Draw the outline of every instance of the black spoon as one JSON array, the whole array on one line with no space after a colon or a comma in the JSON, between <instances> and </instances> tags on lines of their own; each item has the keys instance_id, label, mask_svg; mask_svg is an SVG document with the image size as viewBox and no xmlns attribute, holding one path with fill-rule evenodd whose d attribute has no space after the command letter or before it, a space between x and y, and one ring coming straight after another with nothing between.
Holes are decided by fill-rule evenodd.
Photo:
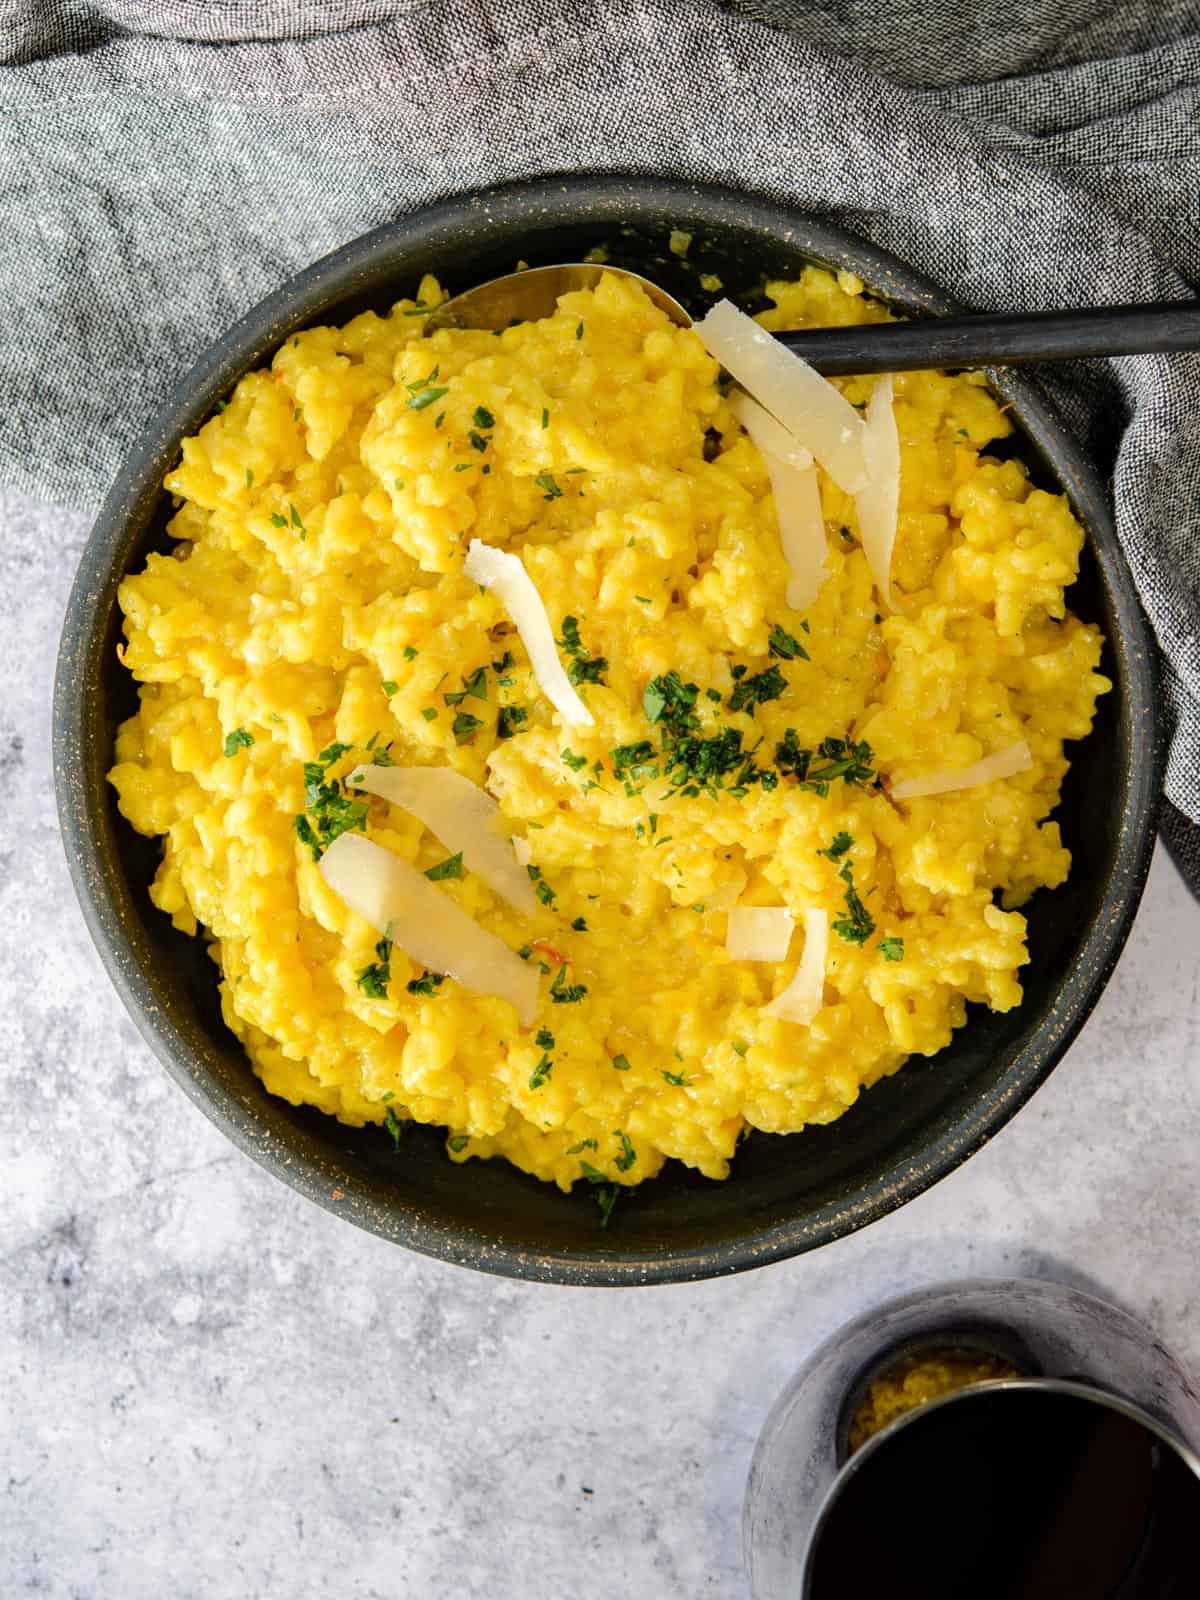
<instances>
[{"instance_id":1,"label":"black spoon","mask_svg":"<svg viewBox=\"0 0 1200 1600\"><path fill-rule=\"evenodd\" d=\"M928 369L955 369L1016 365L1091 357L1200 350L1200 300L1016 314L987 314L776 333L775 338L827 376ZM651 280L629 270L590 264L568 264L520 270L471 289L439 305L426 322L426 332L443 326L497 329L552 314L560 294L594 286L605 272L634 280L678 325L692 326L692 318L680 304Z\"/></svg>"}]
</instances>

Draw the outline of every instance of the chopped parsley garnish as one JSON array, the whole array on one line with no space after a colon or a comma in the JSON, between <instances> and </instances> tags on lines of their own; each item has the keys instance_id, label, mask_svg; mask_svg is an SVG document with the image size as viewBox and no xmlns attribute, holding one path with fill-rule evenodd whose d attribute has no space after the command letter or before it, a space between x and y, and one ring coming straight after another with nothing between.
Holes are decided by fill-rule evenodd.
<instances>
[{"instance_id":1,"label":"chopped parsley garnish","mask_svg":"<svg viewBox=\"0 0 1200 1600\"><path fill-rule=\"evenodd\" d=\"M482 725L481 720L470 713L460 712L455 716L452 727L456 743L460 745L470 742Z\"/></svg>"},{"instance_id":2,"label":"chopped parsley garnish","mask_svg":"<svg viewBox=\"0 0 1200 1600\"><path fill-rule=\"evenodd\" d=\"M564 964L559 970L551 986L550 991L552 1002L558 1004L569 1004L581 1001L588 992L587 987L582 984L565 985L564 980L567 969Z\"/></svg>"},{"instance_id":3,"label":"chopped parsley garnish","mask_svg":"<svg viewBox=\"0 0 1200 1600\"><path fill-rule=\"evenodd\" d=\"M287 527L287 518L278 513L272 513L269 519L272 525L278 528L283 529Z\"/></svg>"},{"instance_id":4,"label":"chopped parsley garnish","mask_svg":"<svg viewBox=\"0 0 1200 1600\"><path fill-rule=\"evenodd\" d=\"M461 879L463 875L463 855L460 851L425 871L425 876L431 881L439 881L449 879Z\"/></svg>"},{"instance_id":5,"label":"chopped parsley garnish","mask_svg":"<svg viewBox=\"0 0 1200 1600\"><path fill-rule=\"evenodd\" d=\"M854 886L852 862L846 860L838 873L845 885L845 915L834 921L833 928L843 940L862 946L875 930L875 923Z\"/></svg>"},{"instance_id":6,"label":"chopped parsley garnish","mask_svg":"<svg viewBox=\"0 0 1200 1600\"><path fill-rule=\"evenodd\" d=\"M536 476L534 481L537 486L542 489L544 498L549 501L562 496L562 491L551 474L547 473L541 473Z\"/></svg>"},{"instance_id":7,"label":"chopped parsley garnish","mask_svg":"<svg viewBox=\"0 0 1200 1600\"><path fill-rule=\"evenodd\" d=\"M410 393L416 393L426 389L436 381L440 373L440 365L436 364L431 372L424 378L415 381L405 386Z\"/></svg>"},{"instance_id":8,"label":"chopped parsley garnish","mask_svg":"<svg viewBox=\"0 0 1200 1600\"><path fill-rule=\"evenodd\" d=\"M547 429L550 421L550 413L547 408L543 408L541 415L541 426L543 430Z\"/></svg>"},{"instance_id":9,"label":"chopped parsley garnish","mask_svg":"<svg viewBox=\"0 0 1200 1600\"><path fill-rule=\"evenodd\" d=\"M642 740L631 744L615 747L610 752L615 776L619 778L629 777L636 780L658 776L658 768L654 761L656 751L649 740Z\"/></svg>"},{"instance_id":10,"label":"chopped parsley garnish","mask_svg":"<svg viewBox=\"0 0 1200 1600\"><path fill-rule=\"evenodd\" d=\"M305 805L308 815L298 814L294 820L294 828L301 841L310 851L314 861L319 861L323 850L345 832L365 827L368 807L365 800L351 799L343 790L338 779L327 780L328 769L349 750L351 746L341 743L333 743L320 753L316 762L304 763Z\"/></svg>"},{"instance_id":11,"label":"chopped parsley garnish","mask_svg":"<svg viewBox=\"0 0 1200 1600\"><path fill-rule=\"evenodd\" d=\"M412 396L408 403L408 409L415 411L422 411L444 397L450 391L445 387L437 387L433 388L425 388Z\"/></svg>"},{"instance_id":12,"label":"chopped parsley garnish","mask_svg":"<svg viewBox=\"0 0 1200 1600\"><path fill-rule=\"evenodd\" d=\"M405 646L403 653L404 659L410 661L417 658L419 651L410 644Z\"/></svg>"},{"instance_id":13,"label":"chopped parsley garnish","mask_svg":"<svg viewBox=\"0 0 1200 1600\"><path fill-rule=\"evenodd\" d=\"M289 502L289 506L291 525L296 528L299 532L301 540L307 539L307 531L299 514L294 504Z\"/></svg>"},{"instance_id":14,"label":"chopped parsley garnish","mask_svg":"<svg viewBox=\"0 0 1200 1600\"><path fill-rule=\"evenodd\" d=\"M436 708L429 706L421 709L421 716L428 722L436 719L438 714Z\"/></svg>"},{"instance_id":15,"label":"chopped parsley garnish","mask_svg":"<svg viewBox=\"0 0 1200 1600\"><path fill-rule=\"evenodd\" d=\"M787 688L787 680L778 666L772 666L759 674L742 677L735 684L729 698L729 706L732 711L738 712L778 698Z\"/></svg>"},{"instance_id":16,"label":"chopped parsley garnish","mask_svg":"<svg viewBox=\"0 0 1200 1600\"><path fill-rule=\"evenodd\" d=\"M890 936L882 939L876 948L884 960L891 962L901 962L904 958L904 945L902 939L894 936Z\"/></svg>"},{"instance_id":17,"label":"chopped parsley garnish","mask_svg":"<svg viewBox=\"0 0 1200 1600\"><path fill-rule=\"evenodd\" d=\"M474 450L480 452L486 452L490 441L479 433L473 429L468 432L468 440Z\"/></svg>"},{"instance_id":18,"label":"chopped parsley garnish","mask_svg":"<svg viewBox=\"0 0 1200 1600\"><path fill-rule=\"evenodd\" d=\"M388 680L382 681L382 689L386 696L390 697L395 695L399 689L399 683L395 680Z\"/></svg>"},{"instance_id":19,"label":"chopped parsley garnish","mask_svg":"<svg viewBox=\"0 0 1200 1600\"><path fill-rule=\"evenodd\" d=\"M555 1062L547 1053L543 1053L528 1081L528 1086L531 1091L541 1088L549 1079L552 1073Z\"/></svg>"},{"instance_id":20,"label":"chopped parsley garnish","mask_svg":"<svg viewBox=\"0 0 1200 1600\"><path fill-rule=\"evenodd\" d=\"M555 1039L552 1033L543 1026L537 1032L535 1036L535 1042L541 1050L551 1050L555 1048Z\"/></svg>"},{"instance_id":21,"label":"chopped parsley garnish","mask_svg":"<svg viewBox=\"0 0 1200 1600\"><path fill-rule=\"evenodd\" d=\"M397 1118L394 1109L389 1105L386 1109L384 1119L384 1125L393 1140L394 1147L398 1152L404 1131L404 1124Z\"/></svg>"},{"instance_id":22,"label":"chopped parsley garnish","mask_svg":"<svg viewBox=\"0 0 1200 1600\"><path fill-rule=\"evenodd\" d=\"M770 655L788 659L810 660L808 653L802 644L779 625L775 624L772 629L768 641Z\"/></svg>"},{"instance_id":23,"label":"chopped parsley garnish","mask_svg":"<svg viewBox=\"0 0 1200 1600\"><path fill-rule=\"evenodd\" d=\"M620 1139L622 1147L622 1153L615 1158L615 1164L620 1171L626 1172L634 1165L637 1159L636 1151L631 1141L625 1132L619 1129L614 1131L614 1136Z\"/></svg>"},{"instance_id":24,"label":"chopped parsley garnish","mask_svg":"<svg viewBox=\"0 0 1200 1600\"><path fill-rule=\"evenodd\" d=\"M390 963L391 941L384 936L376 945L375 950L377 961L361 970L356 979L357 985L371 998L386 999L391 976Z\"/></svg>"},{"instance_id":25,"label":"chopped parsley garnish","mask_svg":"<svg viewBox=\"0 0 1200 1600\"><path fill-rule=\"evenodd\" d=\"M578 916L571 922L571 926L574 931L584 932L588 930L588 926L586 921L583 916Z\"/></svg>"},{"instance_id":26,"label":"chopped parsley garnish","mask_svg":"<svg viewBox=\"0 0 1200 1600\"><path fill-rule=\"evenodd\" d=\"M875 772L871 766L872 752L869 744L831 737L823 740L817 750L801 748L795 730L789 728L775 750L775 761L781 773L795 777L800 786L826 797L831 782L839 778L849 784L866 785L875 780Z\"/></svg>"},{"instance_id":27,"label":"chopped parsley garnish","mask_svg":"<svg viewBox=\"0 0 1200 1600\"><path fill-rule=\"evenodd\" d=\"M544 880L541 868L535 864L530 863L526 867L527 874L534 883L537 896L541 904L553 908L556 898L556 894Z\"/></svg>"},{"instance_id":28,"label":"chopped parsley garnish","mask_svg":"<svg viewBox=\"0 0 1200 1600\"><path fill-rule=\"evenodd\" d=\"M627 1057L623 1053L612 1057L612 1064L615 1069L619 1071L627 1071L631 1070L631 1065Z\"/></svg>"},{"instance_id":29,"label":"chopped parsley garnish","mask_svg":"<svg viewBox=\"0 0 1200 1600\"><path fill-rule=\"evenodd\" d=\"M731 1041L731 1047L740 1057L744 1058L748 1052L749 1046L749 1042L745 1040L740 1039Z\"/></svg>"},{"instance_id":30,"label":"chopped parsley garnish","mask_svg":"<svg viewBox=\"0 0 1200 1600\"><path fill-rule=\"evenodd\" d=\"M450 1151L456 1153L460 1153L467 1148L469 1141L469 1136L465 1134L451 1134L447 1140L447 1145Z\"/></svg>"},{"instance_id":31,"label":"chopped parsley garnish","mask_svg":"<svg viewBox=\"0 0 1200 1600\"><path fill-rule=\"evenodd\" d=\"M598 1148L597 1141L593 1138L586 1138L581 1140L567 1150L566 1155L575 1155L579 1154L586 1149L596 1150Z\"/></svg>"},{"instance_id":32,"label":"chopped parsley garnish","mask_svg":"<svg viewBox=\"0 0 1200 1600\"><path fill-rule=\"evenodd\" d=\"M691 731L696 723L693 710L699 690L696 684L684 684L676 672L672 671L649 680L643 694L643 710L650 724L664 723L668 730L677 734Z\"/></svg>"},{"instance_id":33,"label":"chopped parsley garnish","mask_svg":"<svg viewBox=\"0 0 1200 1600\"><path fill-rule=\"evenodd\" d=\"M575 337L577 341L582 340L584 332L584 324L581 320L577 325L575 332Z\"/></svg>"},{"instance_id":34,"label":"chopped parsley garnish","mask_svg":"<svg viewBox=\"0 0 1200 1600\"><path fill-rule=\"evenodd\" d=\"M473 415L473 420L477 428L484 429L492 429L495 425L495 418L488 409L480 405L475 408Z\"/></svg>"},{"instance_id":35,"label":"chopped parsley garnish","mask_svg":"<svg viewBox=\"0 0 1200 1600\"><path fill-rule=\"evenodd\" d=\"M602 1173L585 1161L581 1160L580 1165L582 1174L595 1191L595 1197L600 1212L602 1228L606 1228L619 1194L619 1186L607 1180Z\"/></svg>"},{"instance_id":36,"label":"chopped parsley garnish","mask_svg":"<svg viewBox=\"0 0 1200 1600\"><path fill-rule=\"evenodd\" d=\"M568 748L564 748L560 753L560 758L572 771L580 771L587 763L586 756L576 754Z\"/></svg>"},{"instance_id":37,"label":"chopped parsley garnish","mask_svg":"<svg viewBox=\"0 0 1200 1600\"><path fill-rule=\"evenodd\" d=\"M673 1086L684 1087L690 1086L695 1080L668 1070L663 1070L663 1076L667 1083Z\"/></svg>"},{"instance_id":38,"label":"chopped parsley garnish","mask_svg":"<svg viewBox=\"0 0 1200 1600\"><path fill-rule=\"evenodd\" d=\"M246 470L245 480L246 488L248 489L253 485L254 474L252 469L248 468Z\"/></svg>"},{"instance_id":39,"label":"chopped parsley garnish","mask_svg":"<svg viewBox=\"0 0 1200 1600\"><path fill-rule=\"evenodd\" d=\"M593 657L581 640L577 619L573 616L566 616L562 624L562 637L557 644L572 658L568 671L569 680L574 686L585 682L604 683L602 675L608 668L608 660L603 657Z\"/></svg>"},{"instance_id":40,"label":"chopped parsley garnish","mask_svg":"<svg viewBox=\"0 0 1200 1600\"><path fill-rule=\"evenodd\" d=\"M513 737L518 728L527 721L528 713L526 708L518 706L504 706L499 709L496 732L498 739L507 739Z\"/></svg>"},{"instance_id":41,"label":"chopped parsley garnish","mask_svg":"<svg viewBox=\"0 0 1200 1600\"><path fill-rule=\"evenodd\" d=\"M409 994L433 997L446 979L443 975L426 970L420 978L411 980L406 983L406 990Z\"/></svg>"},{"instance_id":42,"label":"chopped parsley garnish","mask_svg":"<svg viewBox=\"0 0 1200 1600\"><path fill-rule=\"evenodd\" d=\"M818 854L825 856L831 860L836 860L850 849L853 843L852 837L846 831L839 831L835 835L828 848L818 851Z\"/></svg>"},{"instance_id":43,"label":"chopped parsley garnish","mask_svg":"<svg viewBox=\"0 0 1200 1600\"><path fill-rule=\"evenodd\" d=\"M382 746L372 752L372 764L379 767L394 767L396 763L388 747Z\"/></svg>"},{"instance_id":44,"label":"chopped parsley garnish","mask_svg":"<svg viewBox=\"0 0 1200 1600\"><path fill-rule=\"evenodd\" d=\"M255 737L244 728L238 728L229 733L224 740L223 751L225 757L231 758L241 749L247 749L253 746L255 742Z\"/></svg>"}]
</instances>

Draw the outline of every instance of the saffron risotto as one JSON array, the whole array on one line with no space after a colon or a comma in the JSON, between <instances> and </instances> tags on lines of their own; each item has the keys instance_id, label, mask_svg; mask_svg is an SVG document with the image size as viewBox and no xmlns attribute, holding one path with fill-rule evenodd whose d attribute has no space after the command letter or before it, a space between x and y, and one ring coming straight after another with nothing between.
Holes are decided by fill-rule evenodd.
<instances>
[{"instance_id":1,"label":"saffron risotto","mask_svg":"<svg viewBox=\"0 0 1200 1600\"><path fill-rule=\"evenodd\" d=\"M1003 1011L1020 1004L1027 898L1070 869L1053 812L1068 763L1063 743L1087 735L1100 692L1101 633L1064 608L1084 537L1064 498L1032 487L1021 464L985 454L1011 427L979 375L909 374L894 378L902 475L888 611L860 546L855 500L819 471L829 571L807 611L794 612L766 461L736 420L727 382L695 331L676 328L629 282L607 275L594 290L565 295L553 317L502 332L423 329L442 292L431 278L389 314L303 332L239 385L169 473L175 547L121 584L125 663L140 685L140 710L120 728L111 779L128 822L164 842L151 899L185 934L203 933L219 969L223 1014L270 1092L357 1125L385 1123L397 1141L408 1118L445 1127L451 1160L499 1156L565 1190L582 1178L603 1198L656 1174L669 1157L720 1180L749 1128L780 1134L834 1121L878 1078L945 1047L973 1000ZM426 970L332 890L317 859L346 830L402 858L539 973L536 1017L523 1026L512 1003ZM451 769L487 789L538 894L531 910L516 912L409 812L345 781L369 763ZM568 725L546 697L502 602L462 572L470 539L520 554L593 725ZM770 289L769 329L885 319L854 277L812 268ZM803 1026L766 1010L796 972L813 907L831 922L817 1013ZM726 944L731 910L786 906L800 923L778 960L739 960ZM968 788L901 801L890 790L930 772L964 768L1020 740L1029 747L1028 770ZM874 380L836 384L861 410Z\"/></svg>"}]
</instances>

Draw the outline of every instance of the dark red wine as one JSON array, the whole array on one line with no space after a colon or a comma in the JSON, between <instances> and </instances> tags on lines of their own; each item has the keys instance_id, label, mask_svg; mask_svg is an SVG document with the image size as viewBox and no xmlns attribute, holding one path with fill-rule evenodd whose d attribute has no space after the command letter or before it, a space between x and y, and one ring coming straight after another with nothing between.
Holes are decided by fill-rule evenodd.
<instances>
[{"instance_id":1,"label":"dark red wine","mask_svg":"<svg viewBox=\"0 0 1200 1600\"><path fill-rule=\"evenodd\" d=\"M982 1390L921 1413L852 1468L817 1529L807 1600L1084 1600L1196 1600L1200 1592L1200 1481L1185 1461L1141 1423L1077 1394L1034 1389Z\"/></svg>"}]
</instances>

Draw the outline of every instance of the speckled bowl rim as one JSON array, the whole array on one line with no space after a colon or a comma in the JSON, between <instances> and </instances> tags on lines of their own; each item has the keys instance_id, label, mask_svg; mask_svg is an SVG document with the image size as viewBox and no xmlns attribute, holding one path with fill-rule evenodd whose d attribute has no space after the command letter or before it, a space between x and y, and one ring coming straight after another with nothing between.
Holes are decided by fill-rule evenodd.
<instances>
[{"instance_id":1,"label":"speckled bowl rim","mask_svg":"<svg viewBox=\"0 0 1200 1600\"><path fill-rule=\"evenodd\" d=\"M853 268L873 292L934 316L963 309L935 284L883 250L755 194L661 179L574 175L522 183L448 200L381 227L339 248L276 290L210 346L149 422L102 506L79 566L65 616L54 689L53 758L59 816L70 872L89 931L111 980L140 1031L175 1081L235 1145L291 1187L339 1217L420 1253L494 1274L563 1284L611 1286L694 1280L753 1268L816 1248L881 1218L946 1176L1000 1129L1043 1081L1078 1033L1114 967L1136 913L1152 853L1164 748L1157 665L1152 638L1120 550L1104 489L1082 449L1031 383L1009 372L988 374L1067 490L1113 599L1120 629L1110 641L1129 694L1121 709L1130 745L1114 871L1070 972L1024 1047L951 1128L932 1138L921 1159L901 1161L848 1195L803 1214L702 1248L622 1248L619 1232L597 1240L597 1250L531 1249L496 1235L381 1202L368 1183L326 1158L300 1153L217 1082L194 1041L161 1007L149 979L149 946L125 925L134 893L102 849L93 817L106 800L92 774L103 721L96 663L116 596L119 543L141 500L178 459L179 446L245 372L262 363L291 334L320 320L324 309L379 281L396 250L424 249L432 260L472 230L524 222L531 229L588 219L662 226L665 219L691 213L715 229L765 223L795 253Z\"/></svg>"}]
</instances>

